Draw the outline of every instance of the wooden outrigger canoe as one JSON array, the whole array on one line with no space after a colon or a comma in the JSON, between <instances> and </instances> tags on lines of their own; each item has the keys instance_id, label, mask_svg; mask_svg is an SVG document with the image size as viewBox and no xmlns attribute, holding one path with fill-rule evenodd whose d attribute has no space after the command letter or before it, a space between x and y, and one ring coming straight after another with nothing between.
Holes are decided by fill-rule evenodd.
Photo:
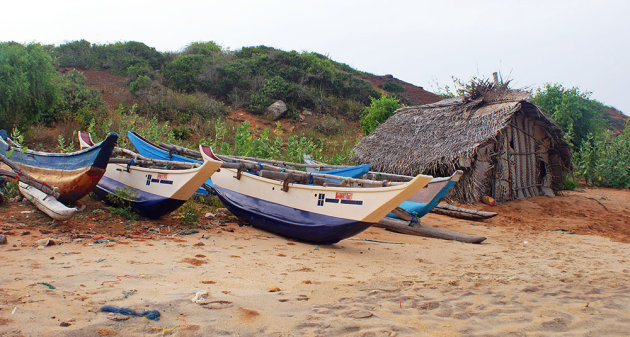
<instances>
[{"instance_id":1,"label":"wooden outrigger canoe","mask_svg":"<svg viewBox=\"0 0 630 337\"><path fill-rule=\"evenodd\" d=\"M220 199L231 212L259 228L284 236L307 242L322 244L332 244L361 232L384 217L399 204L422 188L431 180L431 176L418 175L408 182L396 184L379 181L372 181L296 171L292 170L279 171L259 163L235 159L223 164L221 170L213 176L213 186ZM219 160L207 146L199 146L204 160ZM329 178L342 178L340 184Z\"/></svg>"},{"instance_id":2,"label":"wooden outrigger canoe","mask_svg":"<svg viewBox=\"0 0 630 337\"><path fill-rule=\"evenodd\" d=\"M212 160L201 164L193 163L184 163L168 161L152 160L125 149L115 149L114 155L123 155L132 158L111 158L103 177L97 185L94 192L104 199L110 194L116 194L119 190L118 196L126 199L134 211L146 217L153 218L158 218L175 210L188 200L202 184L219 169L221 162ZM93 143L88 133L79 131L79 140L82 147L88 147Z\"/></svg>"},{"instance_id":3,"label":"wooden outrigger canoe","mask_svg":"<svg viewBox=\"0 0 630 337\"><path fill-rule=\"evenodd\" d=\"M22 152L19 147L10 140L4 130L0 130L0 155L6 157L10 149L15 149L10 159L24 172L36 179L57 187L59 194L58 201L63 202L73 202L81 198L93 190L103 175L112 152L119 136L115 133L110 133L105 140L91 148L71 153L52 153L29 150Z\"/></svg>"}]
</instances>

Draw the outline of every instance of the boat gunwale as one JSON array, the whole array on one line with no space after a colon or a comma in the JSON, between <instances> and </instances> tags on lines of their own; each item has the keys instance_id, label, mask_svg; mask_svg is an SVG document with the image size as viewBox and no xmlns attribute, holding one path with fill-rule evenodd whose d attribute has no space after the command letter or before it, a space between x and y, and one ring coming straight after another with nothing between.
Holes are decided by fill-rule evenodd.
<instances>
[{"instance_id":1,"label":"boat gunwale","mask_svg":"<svg viewBox=\"0 0 630 337\"><path fill-rule=\"evenodd\" d=\"M66 157L79 156L84 154L88 152L99 150L105 145L112 141L110 137L116 137L117 140L117 134L112 132L113 133L109 133L105 140L98 143L91 147L68 153L46 152L28 149L23 153L30 154L45 157ZM6 145L7 151L13 148L20 149L20 147L13 146L8 143L0 136L0 145Z\"/></svg>"}]
</instances>

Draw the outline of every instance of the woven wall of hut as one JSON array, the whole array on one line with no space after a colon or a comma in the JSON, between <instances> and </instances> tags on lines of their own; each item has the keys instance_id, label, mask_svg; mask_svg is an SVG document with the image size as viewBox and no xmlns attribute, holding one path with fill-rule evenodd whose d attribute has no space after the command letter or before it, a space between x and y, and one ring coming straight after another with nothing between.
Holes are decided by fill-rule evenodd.
<instances>
[{"instance_id":1,"label":"woven wall of hut","mask_svg":"<svg viewBox=\"0 0 630 337\"><path fill-rule=\"evenodd\" d=\"M532 118L528 118L525 113L516 113L505 128L500 132L495 145L496 160L490 186L492 196L499 201L505 201L520 198L525 198L542 195L553 196L552 183L552 172L550 166L549 156L551 140L542 123Z\"/></svg>"}]
</instances>

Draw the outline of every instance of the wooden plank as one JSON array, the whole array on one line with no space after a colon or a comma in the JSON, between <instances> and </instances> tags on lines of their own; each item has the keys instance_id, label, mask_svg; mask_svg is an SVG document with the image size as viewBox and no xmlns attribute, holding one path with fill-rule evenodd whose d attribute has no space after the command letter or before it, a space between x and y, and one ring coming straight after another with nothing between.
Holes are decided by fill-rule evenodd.
<instances>
[{"instance_id":1,"label":"wooden plank","mask_svg":"<svg viewBox=\"0 0 630 337\"><path fill-rule=\"evenodd\" d=\"M180 146L172 144L160 143L159 146L163 148L172 152L182 153L182 154L190 156L196 158L202 158L201 154L197 151L193 150Z\"/></svg>"},{"instance_id":2,"label":"wooden plank","mask_svg":"<svg viewBox=\"0 0 630 337\"><path fill-rule=\"evenodd\" d=\"M495 212L491 212L475 210L458 207L452 205L446 204L440 204L434 208L431 212L434 213L459 218L478 221L488 219L499 214Z\"/></svg>"},{"instance_id":3,"label":"wooden plank","mask_svg":"<svg viewBox=\"0 0 630 337\"><path fill-rule=\"evenodd\" d=\"M400 233L447 240L453 240L466 243L473 243L478 244L486 240L485 237L463 234L425 226L417 224L411 227L408 222L401 220L389 218L384 218L378 222L375 226L385 228L392 231Z\"/></svg>"}]
</instances>

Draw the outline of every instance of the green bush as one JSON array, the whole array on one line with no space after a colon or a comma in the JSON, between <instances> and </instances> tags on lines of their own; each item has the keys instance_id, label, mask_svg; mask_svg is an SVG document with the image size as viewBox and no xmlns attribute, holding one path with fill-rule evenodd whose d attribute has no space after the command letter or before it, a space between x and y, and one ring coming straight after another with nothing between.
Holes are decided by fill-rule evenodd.
<instances>
[{"instance_id":1,"label":"green bush","mask_svg":"<svg viewBox=\"0 0 630 337\"><path fill-rule=\"evenodd\" d=\"M181 223L186 226L192 227L198 224L200 219L201 213L195 205L195 201L191 199L183 204L178 211L177 217L179 218Z\"/></svg>"},{"instance_id":2,"label":"green bush","mask_svg":"<svg viewBox=\"0 0 630 337\"><path fill-rule=\"evenodd\" d=\"M579 181L574 178L574 177L570 175L566 175L563 180L563 185L562 189L565 190L574 190L579 185Z\"/></svg>"},{"instance_id":3,"label":"green bush","mask_svg":"<svg viewBox=\"0 0 630 337\"><path fill-rule=\"evenodd\" d=\"M20 193L18 187L18 182L16 181L5 181L4 186L3 184L0 188L0 192L6 197L10 198L14 198L20 195Z\"/></svg>"},{"instance_id":4,"label":"green bush","mask_svg":"<svg viewBox=\"0 0 630 337\"><path fill-rule=\"evenodd\" d=\"M24 45L12 42L2 42L0 46L0 124L6 129L16 125L24 126L37 121L44 116L52 113L53 108L58 99L58 92L53 82L59 77L52 65L52 59L40 44L34 44Z\"/></svg>"},{"instance_id":5,"label":"green bush","mask_svg":"<svg viewBox=\"0 0 630 337\"><path fill-rule=\"evenodd\" d=\"M198 42L192 43L184 49L184 54L191 55L214 55L220 53L222 50L220 46L210 40L209 42Z\"/></svg>"},{"instance_id":6,"label":"green bush","mask_svg":"<svg viewBox=\"0 0 630 337\"><path fill-rule=\"evenodd\" d=\"M165 65L162 72L165 80L167 84L177 90L187 92L192 92L200 89L200 84L197 80L204 66L204 56L200 55L181 55L171 62Z\"/></svg>"},{"instance_id":7,"label":"green bush","mask_svg":"<svg viewBox=\"0 0 630 337\"><path fill-rule=\"evenodd\" d=\"M107 201L112 204L112 207L108 207L111 214L117 215L129 220L137 220L140 216L132 210L131 205L131 200L135 199L137 195L138 191L133 188L129 187L125 187L123 188L117 188L115 193L107 194Z\"/></svg>"},{"instance_id":8,"label":"green bush","mask_svg":"<svg viewBox=\"0 0 630 337\"><path fill-rule=\"evenodd\" d=\"M97 62L93 53L91 43L85 40L78 41L74 41L63 44L53 50L53 56L55 56L57 64L62 67L76 67L84 69L89 69L95 66Z\"/></svg>"},{"instance_id":9,"label":"green bush","mask_svg":"<svg viewBox=\"0 0 630 337\"><path fill-rule=\"evenodd\" d=\"M141 76L149 78L153 78L154 74L153 70L147 62L143 62L136 64L132 65L127 68L127 73L128 83L135 81Z\"/></svg>"},{"instance_id":10,"label":"green bush","mask_svg":"<svg viewBox=\"0 0 630 337\"><path fill-rule=\"evenodd\" d=\"M405 88L401 85L395 82L391 81L387 81L383 83L382 88L383 89L391 93L400 93L405 91Z\"/></svg>"},{"instance_id":11,"label":"green bush","mask_svg":"<svg viewBox=\"0 0 630 337\"><path fill-rule=\"evenodd\" d=\"M604 130L607 123L603 117L605 106L597 101L590 99L591 92L582 92L576 87L568 89L559 84L546 84L544 88L539 88L531 101L539 106L543 111L550 115L553 119L564 131L566 140L576 149L580 147L589 134L596 134Z\"/></svg>"},{"instance_id":12,"label":"green bush","mask_svg":"<svg viewBox=\"0 0 630 337\"><path fill-rule=\"evenodd\" d=\"M50 113L43 114L41 121L47 124L61 120L78 122L83 127L87 127L91 119L95 118L95 112L104 109L104 103L100 92L93 88L85 86L86 78L82 73L73 69L64 76L57 78L54 82L59 92L59 98L56 105L53 108Z\"/></svg>"},{"instance_id":13,"label":"green bush","mask_svg":"<svg viewBox=\"0 0 630 337\"><path fill-rule=\"evenodd\" d=\"M387 96L381 96L379 99L371 98L371 105L365 108L363 116L361 117L360 124L363 131L367 136L379 125L385 121L391 116L393 115L394 111L400 108L400 105L398 99Z\"/></svg>"},{"instance_id":14,"label":"green bush","mask_svg":"<svg viewBox=\"0 0 630 337\"><path fill-rule=\"evenodd\" d=\"M152 84L152 80L147 76L143 75L139 75L135 81L131 82L130 81L129 88L130 92L134 95L139 96L141 92L143 92L151 88Z\"/></svg>"},{"instance_id":15,"label":"green bush","mask_svg":"<svg viewBox=\"0 0 630 337\"><path fill-rule=\"evenodd\" d=\"M186 140L190 138L191 136L192 129L188 127L184 126L174 126L170 129L173 133L174 138L178 140Z\"/></svg>"},{"instance_id":16,"label":"green bush","mask_svg":"<svg viewBox=\"0 0 630 337\"><path fill-rule=\"evenodd\" d=\"M115 74L123 76L127 75L130 67L141 65L143 68L146 64L153 70L159 69L165 61L166 56L140 42L131 41L127 42L120 42L104 45L91 44L85 40L68 42L53 49L52 53L55 57L58 65L66 67L77 67L85 69L105 69Z\"/></svg>"},{"instance_id":17,"label":"green bush","mask_svg":"<svg viewBox=\"0 0 630 337\"><path fill-rule=\"evenodd\" d=\"M275 76L267 80L260 92L255 93L251 95L249 102L247 106L247 110L252 113L259 114L265 111L266 108L274 102L278 100L283 100L285 103L294 101L298 90L297 86L295 84L288 82L279 76Z\"/></svg>"},{"instance_id":18,"label":"green bush","mask_svg":"<svg viewBox=\"0 0 630 337\"><path fill-rule=\"evenodd\" d=\"M609 131L594 135L589 134L579 149L574 155L573 161L575 166L574 174L585 179L586 183L601 186L621 188L630 188L630 124L628 124L622 134L617 136L612 136Z\"/></svg>"}]
</instances>

